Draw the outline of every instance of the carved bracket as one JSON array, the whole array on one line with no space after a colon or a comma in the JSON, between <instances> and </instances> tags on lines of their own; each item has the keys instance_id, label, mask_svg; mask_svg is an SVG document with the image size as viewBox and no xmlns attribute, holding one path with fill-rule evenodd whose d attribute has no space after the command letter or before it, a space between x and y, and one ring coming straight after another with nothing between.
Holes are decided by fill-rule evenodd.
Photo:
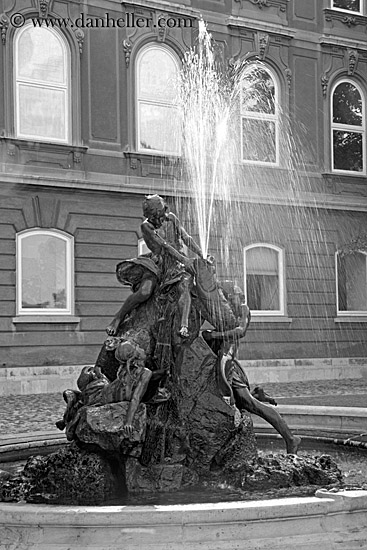
<instances>
[{"instance_id":1,"label":"carved bracket","mask_svg":"<svg viewBox=\"0 0 367 550\"><path fill-rule=\"evenodd\" d=\"M0 17L0 26L1 40L3 45L5 45L6 41L6 38L7 30L9 26L9 19L6 14L2 13Z\"/></svg>"},{"instance_id":2,"label":"carved bracket","mask_svg":"<svg viewBox=\"0 0 367 550\"><path fill-rule=\"evenodd\" d=\"M156 13L158 14L154 14L154 27L156 30L157 36L157 40L160 42L165 42L168 32L168 28L166 22L167 24L168 15L163 13Z\"/></svg>"},{"instance_id":3,"label":"carved bracket","mask_svg":"<svg viewBox=\"0 0 367 550\"><path fill-rule=\"evenodd\" d=\"M47 18L51 8L51 5L53 0L38 0L38 5L39 17L44 19Z\"/></svg>"},{"instance_id":4,"label":"carved bracket","mask_svg":"<svg viewBox=\"0 0 367 550\"><path fill-rule=\"evenodd\" d=\"M76 30L75 31L75 36L78 42L79 47L79 51L80 55L82 54L83 50L84 39L85 37L83 30L79 29L78 29Z\"/></svg>"},{"instance_id":5,"label":"carved bracket","mask_svg":"<svg viewBox=\"0 0 367 550\"><path fill-rule=\"evenodd\" d=\"M124 41L123 39L123 47L125 58L126 67L128 68L129 67L131 54L132 48L132 44L129 40L125 39Z\"/></svg>"},{"instance_id":6,"label":"carved bracket","mask_svg":"<svg viewBox=\"0 0 367 550\"><path fill-rule=\"evenodd\" d=\"M359 55L357 50L355 49L349 49L347 50L348 62L348 75L354 75L356 68L357 68L358 60Z\"/></svg>"},{"instance_id":7,"label":"carved bracket","mask_svg":"<svg viewBox=\"0 0 367 550\"><path fill-rule=\"evenodd\" d=\"M289 89L291 87L292 77L292 72L290 68L286 68L285 71L286 76Z\"/></svg>"},{"instance_id":8,"label":"carved bracket","mask_svg":"<svg viewBox=\"0 0 367 550\"><path fill-rule=\"evenodd\" d=\"M259 32L257 34L257 50L259 54L259 59L264 60L265 59L268 52L270 39L268 34Z\"/></svg>"},{"instance_id":9,"label":"carved bracket","mask_svg":"<svg viewBox=\"0 0 367 550\"><path fill-rule=\"evenodd\" d=\"M329 81L329 77L324 73L321 78L321 83L322 87L323 97L325 98L327 97L327 93Z\"/></svg>"}]
</instances>

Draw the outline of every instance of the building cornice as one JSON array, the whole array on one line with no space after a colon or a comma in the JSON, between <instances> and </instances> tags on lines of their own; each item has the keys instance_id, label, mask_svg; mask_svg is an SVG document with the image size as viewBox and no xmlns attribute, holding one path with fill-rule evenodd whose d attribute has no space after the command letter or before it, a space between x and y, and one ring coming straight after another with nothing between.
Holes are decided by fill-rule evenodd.
<instances>
[{"instance_id":1,"label":"building cornice","mask_svg":"<svg viewBox=\"0 0 367 550\"><path fill-rule=\"evenodd\" d=\"M281 25L263 22L259 20L255 20L238 16L231 16L226 19L226 23L228 27L247 28L245 29L251 30L265 32L270 34L279 35L290 40L296 36L296 32L288 29Z\"/></svg>"},{"instance_id":2,"label":"building cornice","mask_svg":"<svg viewBox=\"0 0 367 550\"><path fill-rule=\"evenodd\" d=\"M321 46L340 47L348 49L349 48L364 50L367 50L367 41L354 40L345 38L339 38L332 36L323 35L319 38L319 42Z\"/></svg>"},{"instance_id":3,"label":"building cornice","mask_svg":"<svg viewBox=\"0 0 367 550\"><path fill-rule=\"evenodd\" d=\"M142 7L148 9L152 9L160 11L167 12L175 14L179 14L188 16L192 18L198 19L202 16L200 10L183 5L163 0L125 0L121 3L123 6Z\"/></svg>"},{"instance_id":4,"label":"building cornice","mask_svg":"<svg viewBox=\"0 0 367 550\"><path fill-rule=\"evenodd\" d=\"M38 186L57 189L71 189L75 191L107 192L135 194L144 194L154 192L169 196L185 197L190 198L192 194L182 181L166 180L136 176L129 176L125 175L119 176L108 174L108 177L98 173L88 173L88 178L83 178L75 172L69 170L67 176L62 176L58 174L34 175L17 172L8 173L0 171L1 185L8 184L12 186L21 185ZM337 194L300 192L296 197L291 197L284 191L269 193L265 188L256 190L246 189L246 193L240 194L233 197L233 201L254 204L265 204L281 206L336 210L367 212L367 197L348 194ZM221 200L220 195L216 199Z\"/></svg>"}]
</instances>

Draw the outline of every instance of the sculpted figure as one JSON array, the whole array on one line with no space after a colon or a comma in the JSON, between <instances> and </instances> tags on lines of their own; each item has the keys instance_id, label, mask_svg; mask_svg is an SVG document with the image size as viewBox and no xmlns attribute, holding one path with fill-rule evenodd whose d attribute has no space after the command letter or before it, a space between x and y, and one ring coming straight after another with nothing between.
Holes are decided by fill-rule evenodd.
<instances>
[{"instance_id":1,"label":"sculpted figure","mask_svg":"<svg viewBox=\"0 0 367 550\"><path fill-rule=\"evenodd\" d=\"M63 394L67 405L63 420L56 423L57 427L62 430L66 427L66 433L69 440L73 439L78 419L77 411L84 406L101 406L112 403L129 402L125 422L124 431L127 438L132 435L134 416L145 393L152 375L151 371L145 367L146 354L143 348L131 341L120 341L116 348L115 355L120 364L116 379L111 383L98 366L87 366L82 369L77 381L79 392L68 390Z\"/></svg>"},{"instance_id":2,"label":"sculpted figure","mask_svg":"<svg viewBox=\"0 0 367 550\"><path fill-rule=\"evenodd\" d=\"M176 283L178 287L179 297L178 303L181 316L181 325L179 333L182 338L188 338L188 320L191 304L191 291L193 283L194 265L194 259L190 259L182 252L182 244L184 244L199 257L203 257L200 247L185 230L176 216L168 210L168 206L159 195L151 195L146 197L143 206L143 212L146 218L141 225L141 232L147 246L151 252L150 257L142 257L119 264L117 268L117 275L120 281L125 283L128 281L131 285L131 263L135 268L135 279L132 285L133 294L128 297L106 330L109 335L115 335L120 324L129 313L140 304L149 299L158 283L161 289ZM127 269L130 277L125 277ZM141 265L141 272L137 269Z\"/></svg>"},{"instance_id":3,"label":"sculpted figure","mask_svg":"<svg viewBox=\"0 0 367 550\"><path fill-rule=\"evenodd\" d=\"M219 384L222 388L223 393L227 398L231 405L235 405L240 411L244 410L257 415L264 419L275 428L285 441L287 454L296 454L301 441L300 437L293 435L287 424L276 409L265 404L264 400L276 406L276 401L266 394L261 387L256 387L251 393L249 382L245 372L240 363L235 359L240 339L244 337L250 322L250 311L244 300L244 296L241 290L229 281L225 281L222 285L223 292L230 303L238 321L238 327L227 331L206 330L202 332L202 336L211 348L220 357L219 368Z\"/></svg>"}]
</instances>

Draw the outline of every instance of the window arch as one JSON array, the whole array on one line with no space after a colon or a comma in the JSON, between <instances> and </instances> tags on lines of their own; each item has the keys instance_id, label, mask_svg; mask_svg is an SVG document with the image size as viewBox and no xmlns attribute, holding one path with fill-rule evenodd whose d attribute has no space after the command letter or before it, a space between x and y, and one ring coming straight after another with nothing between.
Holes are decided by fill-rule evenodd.
<instances>
[{"instance_id":1,"label":"window arch","mask_svg":"<svg viewBox=\"0 0 367 550\"><path fill-rule=\"evenodd\" d=\"M339 252L336 253L336 274L337 296L337 311L338 315L367 315L367 254L361 251L350 254L342 254Z\"/></svg>"},{"instance_id":2,"label":"window arch","mask_svg":"<svg viewBox=\"0 0 367 550\"><path fill-rule=\"evenodd\" d=\"M284 285L284 267L283 250L273 245L264 243L256 243L248 246L244 248L244 284L247 303L254 315L285 315Z\"/></svg>"},{"instance_id":3,"label":"window arch","mask_svg":"<svg viewBox=\"0 0 367 550\"><path fill-rule=\"evenodd\" d=\"M272 71L262 65L253 64L246 69L242 78L240 111L241 115L241 158L243 162L279 165L279 89L277 81Z\"/></svg>"},{"instance_id":4,"label":"window arch","mask_svg":"<svg viewBox=\"0 0 367 550\"><path fill-rule=\"evenodd\" d=\"M175 105L176 91L176 86L179 70L179 62L175 54L165 46L150 43L139 52L136 62L136 118L137 150L143 152L153 152L169 154L179 154L178 127L178 118Z\"/></svg>"},{"instance_id":5,"label":"window arch","mask_svg":"<svg viewBox=\"0 0 367 550\"><path fill-rule=\"evenodd\" d=\"M70 88L71 58L69 46L65 38L60 32L44 26L35 28L32 24L27 24L16 32L14 40L15 124L15 133L16 137L41 141L48 141L62 143L71 143L71 107Z\"/></svg>"},{"instance_id":6,"label":"window arch","mask_svg":"<svg viewBox=\"0 0 367 550\"><path fill-rule=\"evenodd\" d=\"M331 131L332 153L332 167L333 171L343 172L366 173L366 167L365 105L365 99L362 91L357 84L349 80L342 80L333 87L331 97Z\"/></svg>"},{"instance_id":7,"label":"window arch","mask_svg":"<svg viewBox=\"0 0 367 550\"><path fill-rule=\"evenodd\" d=\"M17 314L21 315L42 314L73 315L73 238L69 235L56 230L34 229L17 234Z\"/></svg>"},{"instance_id":8,"label":"window arch","mask_svg":"<svg viewBox=\"0 0 367 550\"><path fill-rule=\"evenodd\" d=\"M363 7L364 0L331 0L331 7L334 9L342 11L351 12L357 14L363 14L363 10L364 6Z\"/></svg>"}]
</instances>

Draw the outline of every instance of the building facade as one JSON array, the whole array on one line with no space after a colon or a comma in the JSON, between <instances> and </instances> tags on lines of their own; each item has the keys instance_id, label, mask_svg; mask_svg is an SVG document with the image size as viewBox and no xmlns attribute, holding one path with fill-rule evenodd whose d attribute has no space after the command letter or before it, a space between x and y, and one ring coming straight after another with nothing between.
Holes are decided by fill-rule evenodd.
<instances>
[{"instance_id":1,"label":"building facade","mask_svg":"<svg viewBox=\"0 0 367 550\"><path fill-rule=\"evenodd\" d=\"M170 82L180 69L182 57L196 42L199 18L204 18L224 60L245 61L243 95L255 69L262 82L257 100L242 105L238 116L239 156L236 162L240 174L236 204L232 211L233 242L223 248L220 237L227 229L219 220L210 250L217 256L219 274L233 277L245 289L254 319L241 350L242 359L366 358L367 298L367 271L363 237L367 229L366 130L367 70L367 0L178 0L172 3L156 0L0 0L1 51L0 62L0 343L2 368L93 363L104 338L105 328L129 291L115 279L115 264L122 259L136 256L141 248L139 227L142 220L141 199L148 193L161 193L183 216L190 207L190 194L180 178L179 150L175 138L175 103ZM263 137L254 148L251 138L261 130Z\"/></svg>"}]
</instances>

